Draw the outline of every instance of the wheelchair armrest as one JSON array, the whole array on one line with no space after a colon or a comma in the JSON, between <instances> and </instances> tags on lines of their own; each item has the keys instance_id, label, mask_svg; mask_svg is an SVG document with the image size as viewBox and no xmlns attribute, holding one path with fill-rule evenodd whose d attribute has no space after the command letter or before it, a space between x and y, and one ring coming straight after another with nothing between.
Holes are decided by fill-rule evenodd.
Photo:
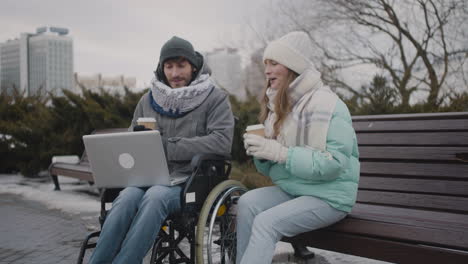
<instances>
[{"instance_id":1,"label":"wheelchair armrest","mask_svg":"<svg viewBox=\"0 0 468 264\"><path fill-rule=\"evenodd\" d=\"M120 192L124 188L99 188L100 200L101 207L99 221L102 227L103 224L107 215L108 211L106 207L106 203L111 203L116 199Z\"/></svg>"},{"instance_id":2,"label":"wheelchair armrest","mask_svg":"<svg viewBox=\"0 0 468 264\"><path fill-rule=\"evenodd\" d=\"M104 203L111 203L116 199L119 194L124 188L103 188L101 189L100 190L100 194L101 202Z\"/></svg>"},{"instance_id":3,"label":"wheelchair armrest","mask_svg":"<svg viewBox=\"0 0 468 264\"><path fill-rule=\"evenodd\" d=\"M205 153L201 153L196 155L192 158L191 163L192 173L185 183L183 187L183 189L181 193L181 205L182 211L185 206L186 202L186 194L192 182L196 176L203 163L213 161L226 161L226 162L230 161L230 157L214 154ZM230 172L230 166L229 168L228 172L229 170Z\"/></svg>"},{"instance_id":4,"label":"wheelchair armrest","mask_svg":"<svg viewBox=\"0 0 468 264\"><path fill-rule=\"evenodd\" d=\"M230 160L231 158L232 157L206 153L201 153L196 155L192 158L191 163L192 172L196 171L202 164L204 161L215 160Z\"/></svg>"}]
</instances>

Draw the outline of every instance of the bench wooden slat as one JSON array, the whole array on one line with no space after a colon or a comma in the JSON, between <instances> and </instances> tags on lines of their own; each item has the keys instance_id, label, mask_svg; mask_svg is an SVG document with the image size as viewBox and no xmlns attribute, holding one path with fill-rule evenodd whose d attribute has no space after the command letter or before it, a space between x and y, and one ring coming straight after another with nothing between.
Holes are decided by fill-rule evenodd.
<instances>
[{"instance_id":1,"label":"bench wooden slat","mask_svg":"<svg viewBox=\"0 0 468 264\"><path fill-rule=\"evenodd\" d=\"M466 181L431 180L425 179L392 178L388 177L379 177L361 176L359 183L359 189L370 189L394 191L400 191L418 193L446 194L451 195L461 195L468 196L468 182Z\"/></svg>"},{"instance_id":2,"label":"bench wooden slat","mask_svg":"<svg viewBox=\"0 0 468 264\"><path fill-rule=\"evenodd\" d=\"M328 228L329 230L343 232L353 234L357 234L380 238L393 239L396 241L409 241L415 243L420 243L426 245L441 246L463 250L468 250L468 230L455 230L433 227L433 228L411 225L404 225L385 222L370 221L352 218L348 218Z\"/></svg>"},{"instance_id":3,"label":"bench wooden slat","mask_svg":"<svg viewBox=\"0 0 468 264\"><path fill-rule=\"evenodd\" d=\"M353 116L352 118L353 122L372 121L395 121L395 120L399 121L416 120L414 121L421 120L438 120L436 121L445 120L463 119L468 120L468 112L443 112L441 113L422 113L400 114L373 115L367 115Z\"/></svg>"},{"instance_id":4,"label":"bench wooden slat","mask_svg":"<svg viewBox=\"0 0 468 264\"><path fill-rule=\"evenodd\" d=\"M457 214L449 212L442 212L422 210L411 208L401 208L389 206L376 205L357 203L353 208L349 216L357 219L370 220L395 223L407 225L416 225L426 227L434 227L455 230L468 230L468 214Z\"/></svg>"},{"instance_id":5,"label":"bench wooden slat","mask_svg":"<svg viewBox=\"0 0 468 264\"><path fill-rule=\"evenodd\" d=\"M357 133L357 139L360 146L369 145L412 145L435 146L445 145L460 146L468 146L468 130L463 132L446 132L442 133L432 132L399 133Z\"/></svg>"},{"instance_id":6,"label":"bench wooden slat","mask_svg":"<svg viewBox=\"0 0 468 264\"><path fill-rule=\"evenodd\" d=\"M357 133L364 132L375 132L398 131L454 131L459 130L464 131L468 130L468 124L465 119L455 120L416 120L402 121L398 120L392 121L355 121L353 117L353 126Z\"/></svg>"},{"instance_id":7,"label":"bench wooden slat","mask_svg":"<svg viewBox=\"0 0 468 264\"><path fill-rule=\"evenodd\" d=\"M61 163L55 163L54 165L54 169L63 169L72 170L81 171L85 172L90 173L92 172L89 163L81 162L77 164Z\"/></svg>"},{"instance_id":8,"label":"bench wooden slat","mask_svg":"<svg viewBox=\"0 0 468 264\"><path fill-rule=\"evenodd\" d=\"M50 173L54 175L61 175L76 178L87 181L91 182L95 181L92 175L91 169L88 164L84 163L76 164L71 164L57 163L51 168Z\"/></svg>"},{"instance_id":9,"label":"bench wooden slat","mask_svg":"<svg viewBox=\"0 0 468 264\"><path fill-rule=\"evenodd\" d=\"M352 117L357 136L361 164L359 189L356 204L349 215L343 220L332 226L298 235L292 240L300 241L309 246L398 263L468 263L468 112L458 113L413 114L365 116L356 116Z\"/></svg>"},{"instance_id":10,"label":"bench wooden slat","mask_svg":"<svg viewBox=\"0 0 468 264\"><path fill-rule=\"evenodd\" d=\"M465 163L461 164L454 164L436 163L432 164L428 163L416 163L394 162L361 161L361 175L398 175L401 177L409 177L413 176L418 177L431 177L458 178L466 180L468 179L468 164ZM387 168L393 168L390 170Z\"/></svg>"},{"instance_id":11,"label":"bench wooden slat","mask_svg":"<svg viewBox=\"0 0 468 264\"><path fill-rule=\"evenodd\" d=\"M468 257L468 252L464 252L441 248L436 247L405 243L383 239L373 238L357 235L345 233L329 231L328 228L300 234L293 239L287 238L283 239L287 241L295 241L318 248L359 256L387 261L402 264L413 264L417 263L434 264L446 263L457 264L465 264Z\"/></svg>"},{"instance_id":12,"label":"bench wooden slat","mask_svg":"<svg viewBox=\"0 0 468 264\"><path fill-rule=\"evenodd\" d=\"M432 161L434 160L445 161L462 162L454 155L457 153L468 153L468 147L410 147L406 146L400 147L393 147L381 146L377 147L365 146L361 146L359 149L361 159L383 159L406 160L424 160Z\"/></svg>"},{"instance_id":13,"label":"bench wooden slat","mask_svg":"<svg viewBox=\"0 0 468 264\"><path fill-rule=\"evenodd\" d=\"M357 197L357 201L364 203L390 205L411 207L424 208L436 210L447 210L468 213L468 198L464 197L456 197L437 195L418 194L410 193L387 192L383 191L377 191L359 190Z\"/></svg>"}]
</instances>

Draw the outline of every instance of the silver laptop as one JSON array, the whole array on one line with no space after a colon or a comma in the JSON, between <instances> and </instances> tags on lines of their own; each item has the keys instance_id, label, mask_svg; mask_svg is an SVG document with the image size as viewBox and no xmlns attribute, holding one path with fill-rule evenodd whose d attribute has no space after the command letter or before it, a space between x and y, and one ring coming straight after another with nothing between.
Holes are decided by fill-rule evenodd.
<instances>
[{"instance_id":1,"label":"silver laptop","mask_svg":"<svg viewBox=\"0 0 468 264\"><path fill-rule=\"evenodd\" d=\"M112 188L133 186L140 187L145 187L155 185L176 185L184 182L188 177L171 178L169 172L160 134L158 131L141 131L139 132L128 132L88 135L83 136L83 139L93 175L96 187Z\"/></svg>"}]
</instances>

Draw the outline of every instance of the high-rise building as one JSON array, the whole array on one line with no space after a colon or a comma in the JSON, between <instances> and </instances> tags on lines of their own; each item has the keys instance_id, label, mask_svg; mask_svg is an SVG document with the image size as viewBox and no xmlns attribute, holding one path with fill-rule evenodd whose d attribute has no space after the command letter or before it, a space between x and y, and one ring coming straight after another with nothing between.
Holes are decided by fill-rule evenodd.
<instances>
[{"instance_id":1,"label":"high-rise building","mask_svg":"<svg viewBox=\"0 0 468 264\"><path fill-rule=\"evenodd\" d=\"M22 83L21 76L20 71L21 67L20 54L20 39L16 39L14 40L9 40L4 43L0 43L0 71L1 91L11 93L13 87L21 88L19 87L25 87L26 83Z\"/></svg>"},{"instance_id":2,"label":"high-rise building","mask_svg":"<svg viewBox=\"0 0 468 264\"><path fill-rule=\"evenodd\" d=\"M241 57L237 49L229 48L221 48L205 54L206 62L210 68L212 72L212 77L218 85L220 87L225 89L231 94L235 95L241 101L246 99L246 94L244 80L244 73L241 66Z\"/></svg>"},{"instance_id":3,"label":"high-rise building","mask_svg":"<svg viewBox=\"0 0 468 264\"><path fill-rule=\"evenodd\" d=\"M62 95L62 89L68 89L72 90L74 86L73 71L73 42L72 38L68 36L68 29L53 27L41 27L36 29L36 33L22 33L19 38L0 43L0 85L1 91L11 93L14 87L27 95L51 92L57 95Z\"/></svg>"}]
</instances>

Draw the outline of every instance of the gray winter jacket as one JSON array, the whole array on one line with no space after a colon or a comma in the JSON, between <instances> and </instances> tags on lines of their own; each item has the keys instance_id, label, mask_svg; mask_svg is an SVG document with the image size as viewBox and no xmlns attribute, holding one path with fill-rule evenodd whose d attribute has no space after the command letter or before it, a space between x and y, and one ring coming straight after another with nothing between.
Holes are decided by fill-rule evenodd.
<instances>
[{"instance_id":1,"label":"gray winter jacket","mask_svg":"<svg viewBox=\"0 0 468 264\"><path fill-rule=\"evenodd\" d=\"M140 117L154 117L157 122L157 127L161 134L165 148L169 169L171 176L188 175L191 173L190 162L194 155L200 153L212 153L226 156L230 155L234 129L234 120L227 94L219 88L215 87L204 101L196 108L182 117L175 118L162 115L152 109L150 102L150 96L149 92L143 95L136 107L131 125L129 130L133 130L133 127L137 125L136 120Z\"/></svg>"}]
</instances>

